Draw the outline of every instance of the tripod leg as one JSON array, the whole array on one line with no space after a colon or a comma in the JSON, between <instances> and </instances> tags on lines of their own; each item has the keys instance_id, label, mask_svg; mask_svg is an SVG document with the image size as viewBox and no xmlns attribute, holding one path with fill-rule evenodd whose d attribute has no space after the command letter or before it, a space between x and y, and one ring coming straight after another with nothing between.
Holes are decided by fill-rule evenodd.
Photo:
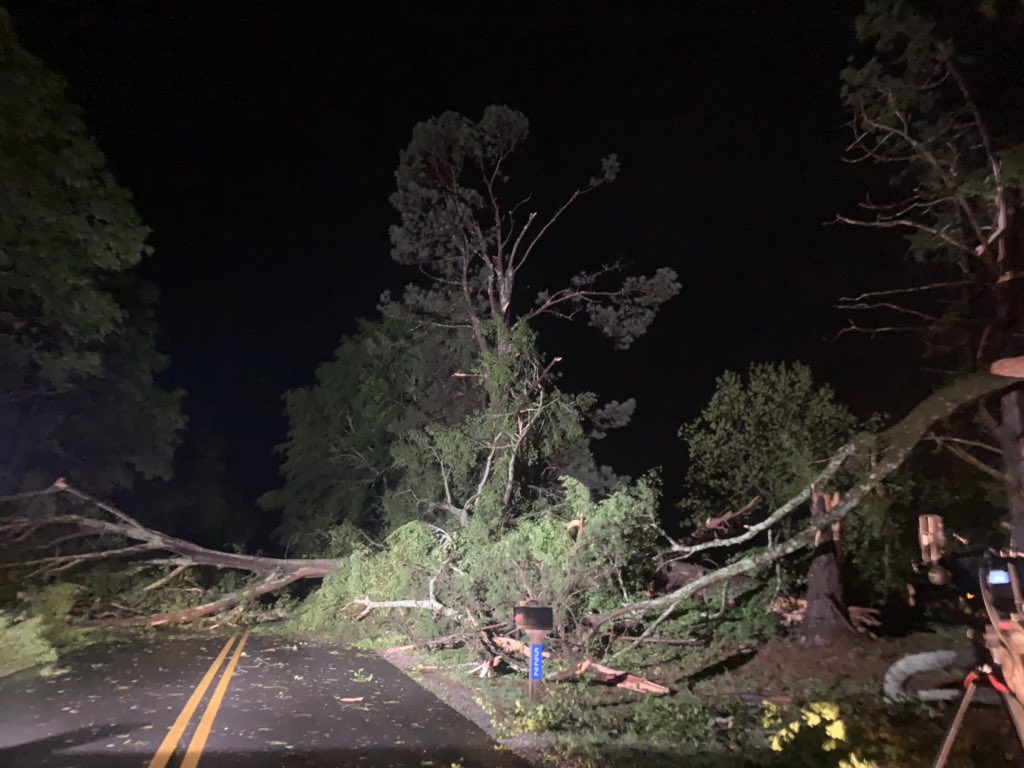
<instances>
[{"instance_id":1,"label":"tripod leg","mask_svg":"<svg viewBox=\"0 0 1024 768\"><path fill-rule=\"evenodd\" d=\"M957 734L961 726L964 717L976 690L976 684L972 681L968 686L955 716L943 742L942 747L931 768L944 768Z\"/></svg>"}]
</instances>

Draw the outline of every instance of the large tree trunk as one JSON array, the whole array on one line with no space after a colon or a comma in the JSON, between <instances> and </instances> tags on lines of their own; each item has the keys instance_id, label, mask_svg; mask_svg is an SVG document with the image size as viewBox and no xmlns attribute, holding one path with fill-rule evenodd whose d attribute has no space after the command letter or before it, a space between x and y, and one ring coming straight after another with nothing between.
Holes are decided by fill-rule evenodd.
<instances>
[{"instance_id":1,"label":"large tree trunk","mask_svg":"<svg viewBox=\"0 0 1024 768\"><path fill-rule=\"evenodd\" d=\"M1022 413L1021 390L1015 389L1002 395L1000 399L1001 422L993 431L1000 448L1004 465L1005 485L1008 506L1011 549L1018 551L1024 550L1024 413Z\"/></svg>"},{"instance_id":2,"label":"large tree trunk","mask_svg":"<svg viewBox=\"0 0 1024 768\"><path fill-rule=\"evenodd\" d=\"M815 541L814 555L809 571L807 585L807 606L799 637L801 643L819 646L829 644L838 638L848 636L853 630L844 600L834 526L826 526L818 530ZM812 520L815 524L838 505L839 493L829 496L812 488L811 510Z\"/></svg>"}]
</instances>

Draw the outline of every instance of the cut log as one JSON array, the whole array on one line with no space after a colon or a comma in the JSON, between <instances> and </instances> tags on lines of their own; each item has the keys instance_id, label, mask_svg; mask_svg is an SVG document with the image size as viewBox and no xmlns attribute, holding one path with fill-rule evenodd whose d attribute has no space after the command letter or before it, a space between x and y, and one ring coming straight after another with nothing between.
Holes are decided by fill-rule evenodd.
<instances>
[{"instance_id":1,"label":"cut log","mask_svg":"<svg viewBox=\"0 0 1024 768\"><path fill-rule=\"evenodd\" d=\"M589 660L584 660L575 668L575 677L580 677L585 673L590 675L595 680L601 683L637 692L661 695L670 693L670 689L664 685L658 684L639 676L620 670L613 669Z\"/></svg>"}]
</instances>

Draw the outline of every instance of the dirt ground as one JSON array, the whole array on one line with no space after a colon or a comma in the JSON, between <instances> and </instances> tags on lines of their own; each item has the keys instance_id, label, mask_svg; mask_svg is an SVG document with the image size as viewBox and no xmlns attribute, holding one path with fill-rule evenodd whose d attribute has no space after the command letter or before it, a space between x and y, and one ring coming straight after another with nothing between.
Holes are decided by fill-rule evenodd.
<instances>
[{"instance_id":1,"label":"dirt ground","mask_svg":"<svg viewBox=\"0 0 1024 768\"><path fill-rule=\"evenodd\" d=\"M969 657L970 647L966 637L926 634L897 639L872 639L866 636L853 637L828 646L816 647L804 646L788 640L776 640L759 648L753 658L730 671L728 684L712 679L694 689L723 694L730 687L750 700L754 694L784 705L813 697L813 691L828 699L833 693L840 701L848 696L882 699L882 681L890 665L907 654L942 649L961 651ZM993 697L997 703L974 702L968 711L957 738L961 747L977 766L1024 765L1024 751L1008 714L998 697ZM934 705L927 720L915 725L910 721L907 727L920 729L922 747L930 755L937 754L943 736L955 713L954 704ZM964 675L969 667L919 675L907 682L907 691L931 688L961 689Z\"/></svg>"},{"instance_id":2,"label":"dirt ground","mask_svg":"<svg viewBox=\"0 0 1024 768\"><path fill-rule=\"evenodd\" d=\"M876 686L880 689L885 673L891 664L908 653L953 646L943 643L930 644L921 642L909 643L905 640L871 639L865 636L856 636L825 646L806 646L787 640L776 640L761 646L751 660L734 670L733 675L747 680L758 688L754 692L771 695L794 688L793 681L812 678L824 686L833 687L851 684L861 684L866 687ZM967 647L965 639L960 647Z\"/></svg>"}]
</instances>

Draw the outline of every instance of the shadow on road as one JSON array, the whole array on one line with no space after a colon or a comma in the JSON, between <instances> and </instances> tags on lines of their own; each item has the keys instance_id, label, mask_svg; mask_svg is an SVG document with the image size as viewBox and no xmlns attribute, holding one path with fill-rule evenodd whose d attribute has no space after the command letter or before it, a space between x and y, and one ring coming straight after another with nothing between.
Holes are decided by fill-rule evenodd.
<instances>
[{"instance_id":1,"label":"shadow on road","mask_svg":"<svg viewBox=\"0 0 1024 768\"><path fill-rule=\"evenodd\" d=\"M310 750L273 747L263 751L223 752L204 752L200 760L200 768L420 768L427 766L445 768L454 765L470 768L531 768L528 762L505 750L461 750L450 748L411 749L397 746L391 748L379 747L371 748ZM99 731L93 728L80 729L15 747L0 749L0 766L16 768L145 768L152 756L149 752L117 752L113 749L89 753L68 751L76 744L91 743L124 731L124 725L111 725ZM676 749L633 746L629 748L611 747L602 757L607 766L644 765L653 768L666 768L680 765L680 752ZM760 752L744 754L694 751L686 756L684 763L689 768L737 768L760 764L764 757ZM170 765L175 767L180 761L180 752Z\"/></svg>"},{"instance_id":2,"label":"shadow on road","mask_svg":"<svg viewBox=\"0 0 1024 768\"><path fill-rule=\"evenodd\" d=\"M299 747L291 748L274 747L260 752L204 752L199 763L202 768L346 768L420 768L428 764L446 768L454 763L469 768L528 768L528 764L510 753L497 750L468 751L451 748L412 749L395 746L394 748L305 750ZM147 766L152 756L151 752L127 751L119 744L109 749L93 752L74 752L76 746L100 742L137 727L139 724L115 724L97 728L83 728L12 747L0 748L0 766L15 768L41 768L45 766L64 768L138 768Z\"/></svg>"}]
</instances>

